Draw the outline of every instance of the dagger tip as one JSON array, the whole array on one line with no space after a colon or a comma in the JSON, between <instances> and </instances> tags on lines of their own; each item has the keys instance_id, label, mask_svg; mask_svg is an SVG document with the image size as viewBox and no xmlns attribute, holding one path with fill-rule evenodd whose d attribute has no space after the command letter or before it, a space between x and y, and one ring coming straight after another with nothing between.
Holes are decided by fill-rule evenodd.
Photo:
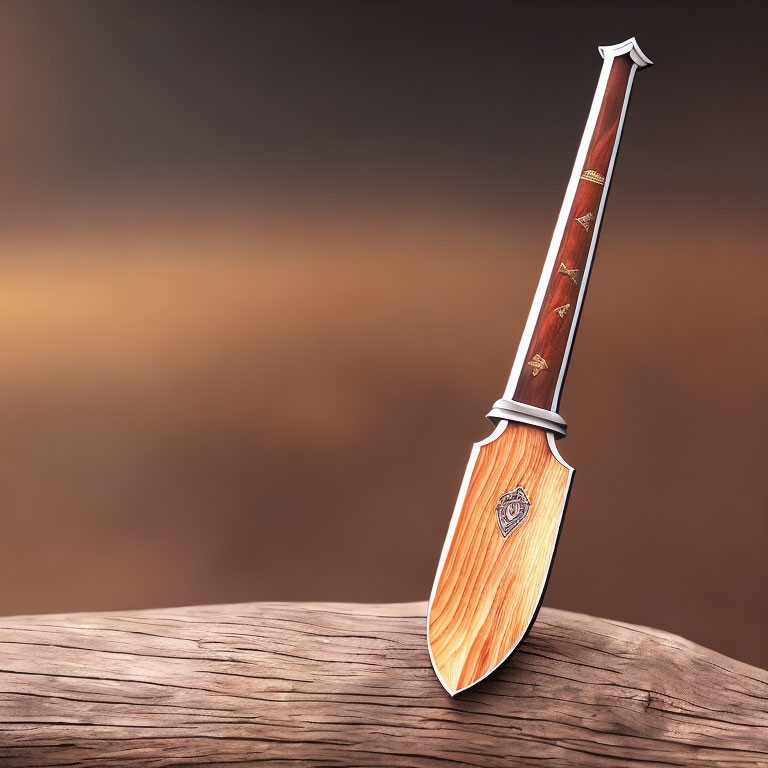
<instances>
[{"instance_id":1,"label":"dagger tip","mask_svg":"<svg viewBox=\"0 0 768 768\"><path fill-rule=\"evenodd\" d=\"M431 644L428 641L428 647L431 664L435 674L444 690L453 698L467 689L472 687L486 675L459 687L460 672L454 671L452 675L449 668L441 669L434 657Z\"/></svg>"},{"instance_id":2,"label":"dagger tip","mask_svg":"<svg viewBox=\"0 0 768 768\"><path fill-rule=\"evenodd\" d=\"M455 698L461 693L474 686L479 680L471 682L469 684L459 688L455 688L448 682L447 682L433 662L433 668L438 679L444 690L448 693L451 698Z\"/></svg>"},{"instance_id":3,"label":"dagger tip","mask_svg":"<svg viewBox=\"0 0 768 768\"><path fill-rule=\"evenodd\" d=\"M448 694L451 698L457 697L458 691L451 689L446 683L441 680L440 681L444 689Z\"/></svg>"},{"instance_id":4,"label":"dagger tip","mask_svg":"<svg viewBox=\"0 0 768 768\"><path fill-rule=\"evenodd\" d=\"M431 639L428 632L427 644L431 665L435 674L444 690L453 698L482 682L501 666L517 648L525 633L519 637L517 641L504 656L494 664L481 667L468 668L462 661L443 656L437 651L437 659L432 644Z\"/></svg>"}]
</instances>

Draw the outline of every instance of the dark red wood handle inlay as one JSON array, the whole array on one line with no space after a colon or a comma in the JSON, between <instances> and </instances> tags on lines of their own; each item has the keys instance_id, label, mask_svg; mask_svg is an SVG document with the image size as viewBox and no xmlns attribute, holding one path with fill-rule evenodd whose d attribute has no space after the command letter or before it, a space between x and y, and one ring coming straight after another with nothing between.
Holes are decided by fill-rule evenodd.
<instances>
[{"instance_id":1,"label":"dark red wood handle inlay","mask_svg":"<svg viewBox=\"0 0 768 768\"><path fill-rule=\"evenodd\" d=\"M598 213L603 197L607 192L606 182L623 111L633 63L629 55L623 55L615 58L611 67L604 96L553 270L548 283L544 298L514 395L516 401L547 409L556 410L555 394L561 371L567 365L566 352L572 324L578 321L577 305L580 292L588 278L587 265L591 244L598 234Z\"/></svg>"}]
</instances>

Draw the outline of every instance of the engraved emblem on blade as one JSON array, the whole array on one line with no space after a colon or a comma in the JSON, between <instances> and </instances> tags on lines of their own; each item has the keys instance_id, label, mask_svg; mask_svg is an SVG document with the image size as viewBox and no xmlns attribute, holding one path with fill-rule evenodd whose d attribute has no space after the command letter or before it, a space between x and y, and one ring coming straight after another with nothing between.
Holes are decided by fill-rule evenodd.
<instances>
[{"instance_id":1,"label":"engraved emblem on blade","mask_svg":"<svg viewBox=\"0 0 768 768\"><path fill-rule=\"evenodd\" d=\"M517 487L501 496L496 506L496 514L498 526L503 537L506 538L511 531L521 523L528 514L531 504L523 488Z\"/></svg>"},{"instance_id":2,"label":"engraved emblem on blade","mask_svg":"<svg viewBox=\"0 0 768 768\"><path fill-rule=\"evenodd\" d=\"M546 360L538 354L535 354L531 361L527 363L533 369L531 373L533 377L537 376L540 371L548 368Z\"/></svg>"},{"instance_id":3,"label":"engraved emblem on blade","mask_svg":"<svg viewBox=\"0 0 768 768\"><path fill-rule=\"evenodd\" d=\"M559 315L562 320L568 311L571 305L569 303L556 308L553 311Z\"/></svg>"},{"instance_id":4,"label":"engraved emblem on blade","mask_svg":"<svg viewBox=\"0 0 768 768\"><path fill-rule=\"evenodd\" d=\"M605 179L604 175L594 170L589 169L583 171L580 178L600 185L604 185Z\"/></svg>"},{"instance_id":5,"label":"engraved emblem on blade","mask_svg":"<svg viewBox=\"0 0 768 768\"><path fill-rule=\"evenodd\" d=\"M579 269L568 269L562 261L558 270L558 274L562 274L566 275L572 279L574 283L578 285L578 281Z\"/></svg>"},{"instance_id":6,"label":"engraved emblem on blade","mask_svg":"<svg viewBox=\"0 0 768 768\"><path fill-rule=\"evenodd\" d=\"M587 232L589 232L594 219L594 215L590 212L575 219Z\"/></svg>"}]
</instances>

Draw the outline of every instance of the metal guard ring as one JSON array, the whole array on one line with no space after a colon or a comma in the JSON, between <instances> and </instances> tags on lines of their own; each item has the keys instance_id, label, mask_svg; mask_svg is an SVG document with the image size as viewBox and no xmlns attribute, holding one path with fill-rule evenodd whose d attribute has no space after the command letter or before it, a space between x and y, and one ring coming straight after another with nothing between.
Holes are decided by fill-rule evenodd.
<instances>
[{"instance_id":1,"label":"metal guard ring","mask_svg":"<svg viewBox=\"0 0 768 768\"><path fill-rule=\"evenodd\" d=\"M487 414L487 418L496 424L501 420L507 420L539 427L554 433L558 439L565 436L567 432L567 425L564 419L558 414L552 411L532 406L512 400L500 399L494 403L492 410Z\"/></svg>"}]
</instances>

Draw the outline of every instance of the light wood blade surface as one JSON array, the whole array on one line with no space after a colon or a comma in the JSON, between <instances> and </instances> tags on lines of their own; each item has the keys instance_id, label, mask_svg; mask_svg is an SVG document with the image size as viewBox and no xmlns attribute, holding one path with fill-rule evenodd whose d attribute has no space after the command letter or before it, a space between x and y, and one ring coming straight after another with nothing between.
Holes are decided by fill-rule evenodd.
<instances>
[{"instance_id":1,"label":"light wood blade surface","mask_svg":"<svg viewBox=\"0 0 768 768\"><path fill-rule=\"evenodd\" d=\"M502 422L492 436L474 447L446 542L431 599L428 620L428 641L433 664L442 684L452 695L482 679L507 658L524 636L536 613L548 577L573 471L558 454L552 436L540 428ZM501 496L519 487L523 488L531 506L520 523L504 537L498 523L496 508Z\"/></svg>"}]
</instances>

